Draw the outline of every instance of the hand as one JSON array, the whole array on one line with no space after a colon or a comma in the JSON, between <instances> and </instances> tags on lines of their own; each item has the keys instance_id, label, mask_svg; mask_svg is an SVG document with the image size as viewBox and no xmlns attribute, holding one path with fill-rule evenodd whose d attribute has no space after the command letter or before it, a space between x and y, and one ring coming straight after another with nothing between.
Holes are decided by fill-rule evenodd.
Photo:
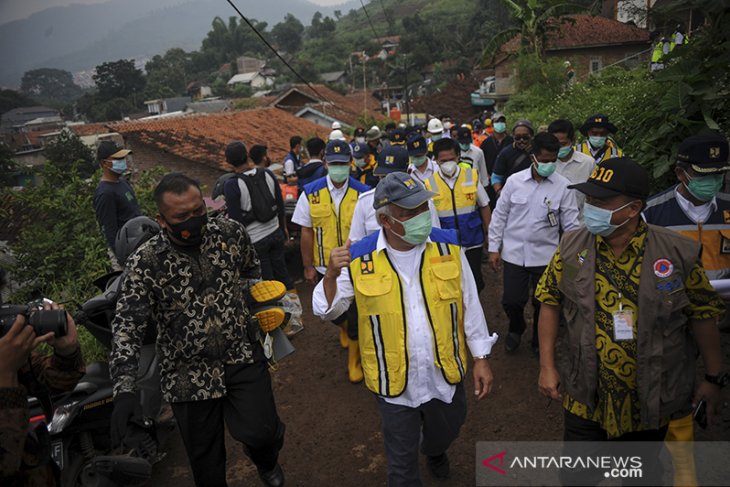
<instances>
[{"instance_id":1,"label":"hand","mask_svg":"<svg viewBox=\"0 0 730 487\"><path fill-rule=\"evenodd\" d=\"M121 444L126 433L128 422L133 416L138 405L136 393L126 392L118 395L114 400L114 406L110 421L110 436L112 448L115 448Z\"/></svg>"},{"instance_id":2,"label":"hand","mask_svg":"<svg viewBox=\"0 0 730 487\"><path fill-rule=\"evenodd\" d=\"M303 271L305 281L311 284L316 284L317 280L317 273L316 269L312 266L311 265L309 266L305 266L304 269L304 273Z\"/></svg>"},{"instance_id":3,"label":"hand","mask_svg":"<svg viewBox=\"0 0 730 487\"><path fill-rule=\"evenodd\" d=\"M73 354L77 350L79 346L77 330L74 320L69 313L66 313L67 321L67 334L62 337L55 337L54 333L49 333L40 337L39 340L46 342L53 347L56 353L62 356L67 356ZM44 306L44 310L56 309L63 309L63 305L59 305L55 303L46 303Z\"/></svg>"},{"instance_id":4,"label":"hand","mask_svg":"<svg viewBox=\"0 0 730 487\"><path fill-rule=\"evenodd\" d=\"M499 272L501 267L501 261L500 254L497 252L489 252L488 259L490 265L495 272Z\"/></svg>"},{"instance_id":5,"label":"hand","mask_svg":"<svg viewBox=\"0 0 730 487\"><path fill-rule=\"evenodd\" d=\"M17 387L17 373L20 368L27 364L30 354L36 344L36 336L32 327L26 324L25 318L21 315L18 315L13 324L6 334L0 340L0 386L9 387Z\"/></svg>"},{"instance_id":6,"label":"hand","mask_svg":"<svg viewBox=\"0 0 730 487\"><path fill-rule=\"evenodd\" d=\"M335 278L340 275L342 268L349 266L351 261L350 248L351 242L348 238L344 246L334 248L331 250L329 263L327 269L326 276L330 278Z\"/></svg>"},{"instance_id":7,"label":"hand","mask_svg":"<svg viewBox=\"0 0 730 487\"><path fill-rule=\"evenodd\" d=\"M475 390L474 392L477 397L477 400L481 400L487 396L491 391L493 383L493 375L489 363L487 359L479 359L474 361L473 374Z\"/></svg>"},{"instance_id":8,"label":"hand","mask_svg":"<svg viewBox=\"0 0 730 487\"><path fill-rule=\"evenodd\" d=\"M540 370L538 382L538 388L541 394L554 400L559 400L563 397L559 391L560 379L559 373L555 367L541 367Z\"/></svg>"},{"instance_id":9,"label":"hand","mask_svg":"<svg viewBox=\"0 0 730 487\"><path fill-rule=\"evenodd\" d=\"M706 403L706 408L708 424L712 424L718 412L717 407L719 400L719 387L704 380L697 386L693 399L692 404L693 411L701 399L704 399Z\"/></svg>"}]
</instances>

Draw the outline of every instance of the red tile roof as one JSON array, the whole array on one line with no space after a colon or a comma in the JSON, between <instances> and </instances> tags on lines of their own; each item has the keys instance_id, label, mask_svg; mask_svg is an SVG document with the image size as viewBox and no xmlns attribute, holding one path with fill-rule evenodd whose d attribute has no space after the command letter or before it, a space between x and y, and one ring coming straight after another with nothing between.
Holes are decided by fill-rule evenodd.
<instances>
[{"instance_id":1,"label":"red tile roof","mask_svg":"<svg viewBox=\"0 0 730 487\"><path fill-rule=\"evenodd\" d=\"M579 49L610 45L649 44L649 32L635 26L604 17L587 15L573 15L553 19L551 23L552 27L547 34L546 50ZM503 53L511 53L516 52L520 44L519 34L503 45L499 50Z\"/></svg>"},{"instance_id":2,"label":"red tile roof","mask_svg":"<svg viewBox=\"0 0 730 487\"><path fill-rule=\"evenodd\" d=\"M380 102L370 93L364 96L362 91L352 93L347 95L343 95L323 84L313 84L314 90L303 84L296 84L270 103L296 114L303 106L286 106L286 99L293 89L313 99L312 103L307 103L306 105L335 118L352 126L356 126L356 121L364 111L378 120L382 120L386 118L379 112Z\"/></svg>"},{"instance_id":3,"label":"red tile roof","mask_svg":"<svg viewBox=\"0 0 730 487\"><path fill-rule=\"evenodd\" d=\"M143 121L120 122L109 124L110 128L120 133L125 137L132 136L144 143L186 159L220 169L225 162L224 149L231 140L242 140L249 148L255 144L266 144L271 159L276 162L282 160L289 151L289 138L295 134L306 138L316 135L325 139L329 129L294 116L288 112L277 108L260 108L249 110L210 114L197 114L171 118Z\"/></svg>"},{"instance_id":4,"label":"red tile roof","mask_svg":"<svg viewBox=\"0 0 730 487\"><path fill-rule=\"evenodd\" d=\"M108 133L112 131L108 128L109 122L103 122L101 123L95 123L72 125L67 127L79 137Z\"/></svg>"}]
</instances>

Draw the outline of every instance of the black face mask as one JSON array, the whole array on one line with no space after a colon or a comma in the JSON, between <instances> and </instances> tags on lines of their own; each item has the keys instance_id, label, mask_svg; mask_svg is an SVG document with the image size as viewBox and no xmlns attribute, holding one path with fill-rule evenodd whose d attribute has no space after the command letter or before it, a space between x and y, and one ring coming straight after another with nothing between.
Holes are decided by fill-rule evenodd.
<instances>
[{"instance_id":1,"label":"black face mask","mask_svg":"<svg viewBox=\"0 0 730 487\"><path fill-rule=\"evenodd\" d=\"M177 244L186 247L198 247L202 241L207 221L207 213L199 216L194 216L180 223L172 224L165 219L169 228L167 230L168 234L175 239Z\"/></svg>"}]
</instances>

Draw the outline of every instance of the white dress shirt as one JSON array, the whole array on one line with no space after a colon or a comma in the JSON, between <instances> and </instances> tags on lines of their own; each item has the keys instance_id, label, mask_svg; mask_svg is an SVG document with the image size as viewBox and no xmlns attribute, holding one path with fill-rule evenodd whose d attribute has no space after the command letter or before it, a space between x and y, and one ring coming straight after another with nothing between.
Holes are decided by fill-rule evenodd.
<instances>
[{"instance_id":1,"label":"white dress shirt","mask_svg":"<svg viewBox=\"0 0 730 487\"><path fill-rule=\"evenodd\" d=\"M696 206L691 201L686 198L678 191L679 187L678 185L675 189L676 200L678 204L687 217L695 223L698 224L703 224L712 214L717 208L716 198L714 197L709 201L704 204Z\"/></svg>"},{"instance_id":2,"label":"white dress shirt","mask_svg":"<svg viewBox=\"0 0 730 487\"><path fill-rule=\"evenodd\" d=\"M587 181L592 173L596 166L595 158L573 149L571 157L568 161L557 160L556 172L569 180L571 184L579 184ZM582 210L585 200L585 195L578 191L574 191L578 208Z\"/></svg>"},{"instance_id":3,"label":"white dress shirt","mask_svg":"<svg viewBox=\"0 0 730 487\"><path fill-rule=\"evenodd\" d=\"M309 201L305 192L302 191L294 211L292 218L292 222L306 228L312 228L313 226L311 217ZM328 188L335 206L335 212L338 216L340 204L348 188L349 183L349 179L345 181L342 187L336 189L328 174L326 180ZM315 266L315 269L321 274L325 273L327 267Z\"/></svg>"},{"instance_id":4,"label":"white dress shirt","mask_svg":"<svg viewBox=\"0 0 730 487\"><path fill-rule=\"evenodd\" d=\"M433 399L437 399L451 404L456 387L447 383L435 363L433 338L421 289L419 275L419 263L426 244L422 244L407 251L396 251L387 242L384 232L380 232L376 247L377 253L386 250L401 281L407 332L407 344L409 364L406 389L400 396L393 398L383 398L386 402L409 407L416 407ZM481 356L489 354L498 337L495 333L490 334L478 296L474 279L466 257L462 249L461 254L461 283L463 303L465 335L468 348L473 356ZM316 285L313 295L313 313L322 319L328 321L341 315L348 309L354 298L354 292L349 273L349 268L344 268L337 279L337 292L330 307L327 302L322 280Z\"/></svg>"},{"instance_id":5,"label":"white dress shirt","mask_svg":"<svg viewBox=\"0 0 730 487\"><path fill-rule=\"evenodd\" d=\"M348 238L353 243L362 239L380 229L373 205L375 188L366 192L361 193L355 207ZM429 199L428 204L433 227L440 228L440 222L432 200Z\"/></svg>"},{"instance_id":6,"label":"white dress shirt","mask_svg":"<svg viewBox=\"0 0 730 487\"><path fill-rule=\"evenodd\" d=\"M559 230L568 231L579 227L578 212L574 191L567 188L570 183L565 177L555 173L539 182L532 177L532 166L510 176L503 188L492 216L489 228L489 252L501 252L501 256L504 261L520 266L529 267L545 266L549 263L559 243ZM558 222L556 226L551 226L548 217L549 210L553 212Z\"/></svg>"},{"instance_id":7,"label":"white dress shirt","mask_svg":"<svg viewBox=\"0 0 730 487\"><path fill-rule=\"evenodd\" d=\"M487 169L483 151L477 146L471 143L468 151L461 151L460 160L468 160L472 162L472 168L476 169L478 174L480 185L484 187L488 186L490 177Z\"/></svg>"},{"instance_id":8,"label":"white dress shirt","mask_svg":"<svg viewBox=\"0 0 730 487\"><path fill-rule=\"evenodd\" d=\"M413 164L409 164L407 172L413 177L425 185L425 181L437 170L437 165L431 158L427 158L427 160L424 164L423 172Z\"/></svg>"}]
</instances>

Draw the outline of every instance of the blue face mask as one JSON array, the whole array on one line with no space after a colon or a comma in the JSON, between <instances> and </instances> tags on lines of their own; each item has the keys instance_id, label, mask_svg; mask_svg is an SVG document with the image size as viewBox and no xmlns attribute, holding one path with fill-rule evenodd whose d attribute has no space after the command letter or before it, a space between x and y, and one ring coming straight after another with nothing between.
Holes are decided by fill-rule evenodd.
<instances>
[{"instance_id":1,"label":"blue face mask","mask_svg":"<svg viewBox=\"0 0 730 487\"><path fill-rule=\"evenodd\" d=\"M615 225L611 223L612 214L630 205L632 201L618 208L613 210L604 209L585 203L583 211L583 219L587 230L592 234L606 237L610 235L617 229L629 221L630 218L619 224Z\"/></svg>"},{"instance_id":2,"label":"blue face mask","mask_svg":"<svg viewBox=\"0 0 730 487\"><path fill-rule=\"evenodd\" d=\"M467 152L470 148L471 144L467 143L465 144L459 143L460 148L462 152Z\"/></svg>"},{"instance_id":3,"label":"blue face mask","mask_svg":"<svg viewBox=\"0 0 730 487\"><path fill-rule=\"evenodd\" d=\"M607 140L607 136L589 136L589 141L591 146L597 149L602 149L605 145Z\"/></svg>"},{"instance_id":4,"label":"blue face mask","mask_svg":"<svg viewBox=\"0 0 730 487\"><path fill-rule=\"evenodd\" d=\"M431 139L432 141L436 141L440 140L443 136L442 134L431 134Z\"/></svg>"},{"instance_id":5,"label":"blue face mask","mask_svg":"<svg viewBox=\"0 0 730 487\"><path fill-rule=\"evenodd\" d=\"M111 171L115 173L120 175L127 171L127 164L126 159L122 158L123 159L113 159L112 162L112 166Z\"/></svg>"},{"instance_id":6,"label":"blue face mask","mask_svg":"<svg viewBox=\"0 0 730 487\"><path fill-rule=\"evenodd\" d=\"M497 133L504 133L506 130L506 122L495 122L493 125L494 131Z\"/></svg>"},{"instance_id":7,"label":"blue face mask","mask_svg":"<svg viewBox=\"0 0 730 487\"><path fill-rule=\"evenodd\" d=\"M572 146L568 146L559 148L558 157L561 159L567 157L570 153L572 149Z\"/></svg>"}]
</instances>

